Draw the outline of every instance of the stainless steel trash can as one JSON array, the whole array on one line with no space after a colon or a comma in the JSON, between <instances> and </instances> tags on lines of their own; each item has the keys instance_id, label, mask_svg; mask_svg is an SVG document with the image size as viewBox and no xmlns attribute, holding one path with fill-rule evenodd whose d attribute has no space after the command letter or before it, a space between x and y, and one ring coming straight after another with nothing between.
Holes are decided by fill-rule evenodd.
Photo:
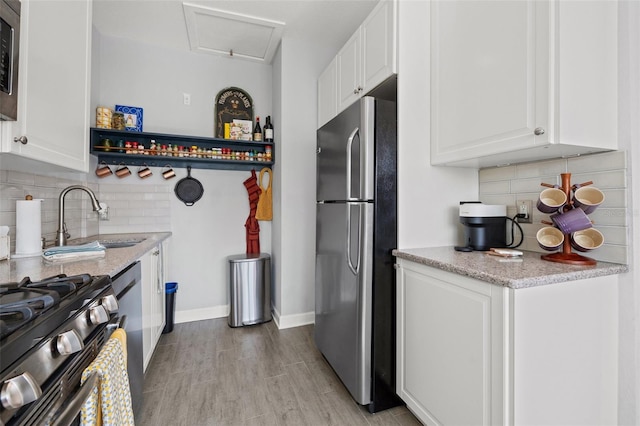
<instances>
[{"instance_id":1,"label":"stainless steel trash can","mask_svg":"<svg viewBox=\"0 0 640 426\"><path fill-rule=\"evenodd\" d=\"M230 312L228 321L229 327L237 327L262 323L272 320L270 307L271 303L271 274L270 255L263 253L258 254L243 254L228 256L229 268L230 298Z\"/></svg>"}]
</instances>

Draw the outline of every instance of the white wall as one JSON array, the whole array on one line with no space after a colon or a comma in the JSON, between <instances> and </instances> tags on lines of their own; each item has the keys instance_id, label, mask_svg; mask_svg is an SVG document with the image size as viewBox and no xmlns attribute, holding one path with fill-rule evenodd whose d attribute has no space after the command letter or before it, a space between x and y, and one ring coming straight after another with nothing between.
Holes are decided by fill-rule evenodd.
<instances>
[{"instance_id":1,"label":"white wall","mask_svg":"<svg viewBox=\"0 0 640 426\"><path fill-rule=\"evenodd\" d=\"M629 193L626 219L629 226L629 246L630 272L619 277L619 308L620 312L619 323L619 337L620 353L618 378L619 382L619 425L634 425L640 423L640 376L638 372L640 365L640 294L637 287L640 282L640 275L638 254L640 253L640 182L638 176L640 166L640 3L633 1L621 1L619 9L619 55L620 59L619 84L619 137L620 149L626 150L629 163L628 181Z\"/></svg>"},{"instance_id":2,"label":"white wall","mask_svg":"<svg viewBox=\"0 0 640 426\"><path fill-rule=\"evenodd\" d=\"M246 188L241 183L250 176L249 171L229 171L193 169L191 174L203 184L205 194L193 207L187 207L174 196L173 189L178 180L186 175L186 169L176 169L177 178L164 182L158 168L152 168L154 175L143 181L134 175L121 180L112 175L99 181L104 200L111 204L111 222L101 222L101 232L135 232L139 230L173 231L169 255L169 281L179 281L179 294L176 300L176 321L180 322L227 315L228 308L227 256L245 252L245 221L249 213ZM213 137L215 95L225 87L235 86L246 90L253 98L255 116L272 115L272 66L222 57L161 48L112 37L99 37L97 50L99 58L94 64L93 76L100 81L94 85L93 104L113 107L117 104L143 107L144 131ZM271 223L261 221L261 251L271 253ZM183 106L183 93L191 94L191 106Z\"/></svg>"},{"instance_id":3,"label":"white wall","mask_svg":"<svg viewBox=\"0 0 640 426\"><path fill-rule=\"evenodd\" d=\"M279 206L278 225L274 224L274 231L277 235L279 251L276 263L276 282L282 287L277 290L278 297L275 308L278 322L283 327L314 322L315 241L315 159L317 112L317 78L329 61L328 54L319 54L313 42L284 38L281 45L278 70L282 84L278 95L274 97L279 99L281 115L279 155L276 176L278 183L277 197Z\"/></svg>"},{"instance_id":4,"label":"white wall","mask_svg":"<svg viewBox=\"0 0 640 426\"><path fill-rule=\"evenodd\" d=\"M430 108L429 82L430 78L429 61L429 2L404 0L399 2L399 56L398 79L398 228L398 244L400 248L428 247L458 244L463 239L458 230L458 206L460 201L478 199L478 172L473 169L434 167L430 165L429 122Z\"/></svg>"}]
</instances>

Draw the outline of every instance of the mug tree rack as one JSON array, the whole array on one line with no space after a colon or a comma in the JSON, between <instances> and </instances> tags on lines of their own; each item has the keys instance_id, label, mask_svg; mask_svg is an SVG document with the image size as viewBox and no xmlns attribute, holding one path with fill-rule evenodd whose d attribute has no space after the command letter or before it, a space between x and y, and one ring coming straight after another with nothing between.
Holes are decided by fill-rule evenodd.
<instances>
[{"instance_id":1,"label":"mug tree rack","mask_svg":"<svg viewBox=\"0 0 640 426\"><path fill-rule=\"evenodd\" d=\"M541 255L541 259L553 262L578 265L594 265L597 263L594 259L572 252L570 238L570 234L564 234L564 239L561 252L549 254ZM571 184L571 173L561 173L562 186L558 189L562 189L565 193L567 197L567 201L562 208L565 211L571 210L573 202L571 198L571 192L573 188ZM581 184L578 186L585 186L594 183L590 181ZM541 186L551 187L555 187L554 185L542 183Z\"/></svg>"}]
</instances>

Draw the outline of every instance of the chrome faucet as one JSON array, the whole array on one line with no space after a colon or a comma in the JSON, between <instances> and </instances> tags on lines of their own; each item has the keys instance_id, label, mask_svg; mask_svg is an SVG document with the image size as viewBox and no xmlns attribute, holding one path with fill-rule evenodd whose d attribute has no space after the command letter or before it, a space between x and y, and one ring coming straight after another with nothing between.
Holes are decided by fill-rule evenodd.
<instances>
[{"instance_id":1,"label":"chrome faucet","mask_svg":"<svg viewBox=\"0 0 640 426\"><path fill-rule=\"evenodd\" d=\"M67 230L64 218L64 199L67 193L76 189L82 190L88 193L90 197L94 211L100 211L101 209L100 204L94 192L87 187L80 185L72 185L62 190L59 196L59 204L58 227L55 245L58 246L65 246L70 235Z\"/></svg>"}]
</instances>

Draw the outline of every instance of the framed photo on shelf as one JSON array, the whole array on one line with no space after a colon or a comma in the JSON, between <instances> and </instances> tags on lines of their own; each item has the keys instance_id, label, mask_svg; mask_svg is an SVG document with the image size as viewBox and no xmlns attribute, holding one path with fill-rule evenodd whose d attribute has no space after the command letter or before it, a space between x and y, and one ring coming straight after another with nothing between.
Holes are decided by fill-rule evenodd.
<instances>
[{"instance_id":1,"label":"framed photo on shelf","mask_svg":"<svg viewBox=\"0 0 640 426\"><path fill-rule=\"evenodd\" d=\"M121 112L124 114L125 130L129 131L138 132L143 132L143 108L137 107L128 106L120 105L115 105L115 112Z\"/></svg>"}]
</instances>

